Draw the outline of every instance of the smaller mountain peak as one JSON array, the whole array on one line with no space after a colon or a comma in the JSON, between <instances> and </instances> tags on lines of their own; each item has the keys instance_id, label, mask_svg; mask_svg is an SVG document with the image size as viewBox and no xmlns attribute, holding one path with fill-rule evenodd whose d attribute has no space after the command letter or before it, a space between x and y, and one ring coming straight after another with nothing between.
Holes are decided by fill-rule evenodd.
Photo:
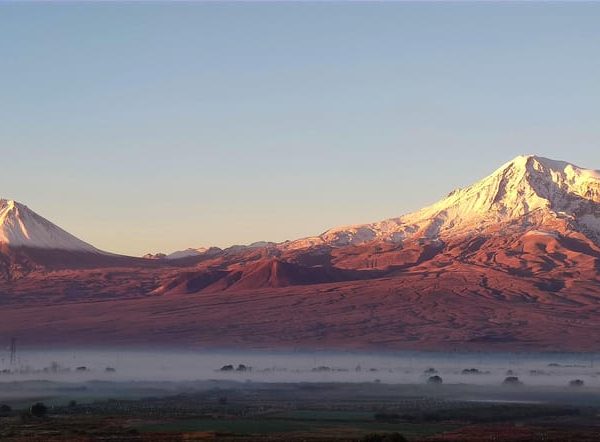
<instances>
[{"instance_id":1,"label":"smaller mountain peak","mask_svg":"<svg viewBox=\"0 0 600 442\"><path fill-rule=\"evenodd\" d=\"M34 212L26 206L14 200L0 199L0 244L12 247L18 247L78 251L98 253L100 251L89 244L80 240Z\"/></svg>"},{"instance_id":2,"label":"smaller mountain peak","mask_svg":"<svg viewBox=\"0 0 600 442\"><path fill-rule=\"evenodd\" d=\"M4 223L9 215L9 214L14 213L14 209L18 208L19 204L16 201L12 200L4 199L0 199L0 223Z\"/></svg>"},{"instance_id":3,"label":"smaller mountain peak","mask_svg":"<svg viewBox=\"0 0 600 442\"><path fill-rule=\"evenodd\" d=\"M11 199L0 199L0 211L5 218L9 213L21 213L32 212L27 206L15 200Z\"/></svg>"},{"instance_id":4,"label":"smaller mountain peak","mask_svg":"<svg viewBox=\"0 0 600 442\"><path fill-rule=\"evenodd\" d=\"M17 202L14 200L10 199L6 199L2 198L1 200L0 198L0 207L5 208L12 208L16 206Z\"/></svg>"}]
</instances>

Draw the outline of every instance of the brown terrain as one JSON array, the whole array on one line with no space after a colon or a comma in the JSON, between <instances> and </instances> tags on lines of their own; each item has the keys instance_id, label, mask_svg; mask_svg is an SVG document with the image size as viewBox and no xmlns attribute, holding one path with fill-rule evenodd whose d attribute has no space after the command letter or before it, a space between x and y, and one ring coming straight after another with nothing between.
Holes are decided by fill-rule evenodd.
<instances>
[{"instance_id":1,"label":"brown terrain","mask_svg":"<svg viewBox=\"0 0 600 442\"><path fill-rule=\"evenodd\" d=\"M169 260L165 255L148 255L146 259L107 254L79 240L15 201L0 200L0 314L0 334L30 345L176 345L200 347L386 349L466 349L599 351L600 341L600 172L534 156L518 157L474 185L454 191L434 205L405 216L371 224L334 228L318 236L282 243L207 249L198 255Z\"/></svg>"},{"instance_id":2,"label":"brown terrain","mask_svg":"<svg viewBox=\"0 0 600 442\"><path fill-rule=\"evenodd\" d=\"M142 345L229 346L249 348L437 349L596 350L600 347L600 248L582 234L572 233L559 237L533 234L481 237L448 243L417 241L401 245L376 243L340 248L321 247L318 252L284 251L268 248L171 261L82 256L26 250L4 255L5 279L1 283L0 334L17 337L23 344L104 345Z\"/></svg>"}]
</instances>

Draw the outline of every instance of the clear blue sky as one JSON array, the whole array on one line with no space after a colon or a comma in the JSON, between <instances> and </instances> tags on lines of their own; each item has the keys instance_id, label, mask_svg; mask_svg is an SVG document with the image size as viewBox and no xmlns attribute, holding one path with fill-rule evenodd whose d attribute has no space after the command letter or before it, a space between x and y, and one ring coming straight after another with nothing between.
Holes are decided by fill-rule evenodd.
<instances>
[{"instance_id":1,"label":"clear blue sky","mask_svg":"<svg viewBox=\"0 0 600 442\"><path fill-rule=\"evenodd\" d=\"M312 4L268 3L131 3L112 3L0 4L0 195L20 201L98 248L137 255L151 251L170 251L192 246L246 243L261 240L283 240L314 234L336 225L373 221L402 214L430 203L454 189L483 177L518 154L533 153L600 169L600 3L458 3L345 3Z\"/></svg>"}]
</instances>

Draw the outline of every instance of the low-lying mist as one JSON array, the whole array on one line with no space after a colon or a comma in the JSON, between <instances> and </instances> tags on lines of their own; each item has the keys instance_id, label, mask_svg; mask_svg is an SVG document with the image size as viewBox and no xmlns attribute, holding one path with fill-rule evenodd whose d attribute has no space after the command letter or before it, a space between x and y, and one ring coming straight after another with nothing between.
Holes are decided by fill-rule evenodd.
<instances>
[{"instance_id":1,"label":"low-lying mist","mask_svg":"<svg viewBox=\"0 0 600 442\"><path fill-rule=\"evenodd\" d=\"M233 351L135 350L113 349L91 350L72 349L56 350L21 350L12 353L8 348L0 357L0 402L16 408L29 406L40 399L51 406L63 406L71 401L82 403L110 400L133 400L184 395L229 395L233 390L238 395L273 394L283 400L290 400L290 391L300 391L330 402L350 398L355 401L404 400L433 397L446 401L538 403L557 403L600 407L600 368L596 364L599 354L547 354L407 352L381 354L371 353Z\"/></svg>"},{"instance_id":2,"label":"low-lying mist","mask_svg":"<svg viewBox=\"0 0 600 442\"><path fill-rule=\"evenodd\" d=\"M509 376L517 377L523 385L540 386L568 386L571 381L580 379L586 387L600 387L600 354L543 353L535 354L497 353L461 353L403 352L391 354L316 352L200 351L160 351L111 349L97 350L70 349L66 350L21 350L12 358L7 350L0 359L0 382L24 380L84 381L89 380L132 381L170 381L225 380L261 382L378 382L396 384L423 384L433 376L439 376L444 384L499 385Z\"/></svg>"}]
</instances>

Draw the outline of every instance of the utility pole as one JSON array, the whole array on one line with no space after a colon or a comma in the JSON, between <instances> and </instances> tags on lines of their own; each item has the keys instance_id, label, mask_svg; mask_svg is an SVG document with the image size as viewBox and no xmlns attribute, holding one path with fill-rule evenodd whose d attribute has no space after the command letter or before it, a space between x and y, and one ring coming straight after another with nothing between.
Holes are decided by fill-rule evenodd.
<instances>
[{"instance_id":1,"label":"utility pole","mask_svg":"<svg viewBox=\"0 0 600 442\"><path fill-rule=\"evenodd\" d=\"M11 338L10 352L10 366L13 367L16 365L16 354L17 350L16 345L16 338L12 337L14 338Z\"/></svg>"}]
</instances>

